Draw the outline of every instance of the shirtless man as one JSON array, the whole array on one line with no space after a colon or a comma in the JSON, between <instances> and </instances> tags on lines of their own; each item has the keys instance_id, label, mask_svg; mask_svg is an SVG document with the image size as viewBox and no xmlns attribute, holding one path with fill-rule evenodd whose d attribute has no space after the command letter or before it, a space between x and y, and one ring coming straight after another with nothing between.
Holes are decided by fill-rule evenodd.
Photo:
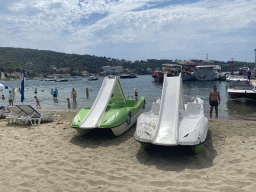
<instances>
[{"instance_id":1,"label":"shirtless man","mask_svg":"<svg viewBox=\"0 0 256 192\"><path fill-rule=\"evenodd\" d=\"M213 106L214 108L215 106L215 110L216 118L218 117L218 104L220 104L220 95L218 91L217 90L217 86L214 86L212 91L210 92L209 97L209 103L211 107L210 112L210 117L212 117Z\"/></svg>"}]
</instances>

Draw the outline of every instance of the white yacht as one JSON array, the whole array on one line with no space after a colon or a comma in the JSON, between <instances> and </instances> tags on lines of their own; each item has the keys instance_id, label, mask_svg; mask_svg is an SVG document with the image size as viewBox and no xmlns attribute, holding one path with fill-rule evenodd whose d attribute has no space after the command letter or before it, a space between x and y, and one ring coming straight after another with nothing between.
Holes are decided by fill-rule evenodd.
<instances>
[{"instance_id":1,"label":"white yacht","mask_svg":"<svg viewBox=\"0 0 256 192\"><path fill-rule=\"evenodd\" d=\"M220 75L220 72L219 72L221 68L219 65L203 65L199 66L196 66L194 70L193 69L194 75L196 80L205 81L214 80L218 80Z\"/></svg>"}]
</instances>

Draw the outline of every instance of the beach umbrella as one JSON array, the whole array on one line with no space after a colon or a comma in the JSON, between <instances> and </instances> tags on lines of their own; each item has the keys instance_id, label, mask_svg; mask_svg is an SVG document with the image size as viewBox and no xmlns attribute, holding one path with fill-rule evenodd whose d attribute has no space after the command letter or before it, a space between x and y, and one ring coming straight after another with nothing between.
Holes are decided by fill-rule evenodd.
<instances>
[{"instance_id":1,"label":"beach umbrella","mask_svg":"<svg viewBox=\"0 0 256 192\"><path fill-rule=\"evenodd\" d=\"M21 95L21 101L23 104L24 98L24 77L22 77L21 86L21 93L20 91Z\"/></svg>"},{"instance_id":2,"label":"beach umbrella","mask_svg":"<svg viewBox=\"0 0 256 192\"><path fill-rule=\"evenodd\" d=\"M0 87L3 88L4 87L5 89L9 89L7 88L9 87L4 84L0 82Z\"/></svg>"}]
</instances>

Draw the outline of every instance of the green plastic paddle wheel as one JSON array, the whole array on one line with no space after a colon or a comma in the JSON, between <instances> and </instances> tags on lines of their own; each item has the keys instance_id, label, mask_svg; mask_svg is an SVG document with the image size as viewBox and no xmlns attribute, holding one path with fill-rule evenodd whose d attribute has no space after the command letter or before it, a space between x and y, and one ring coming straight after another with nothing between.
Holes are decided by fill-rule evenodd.
<instances>
[{"instance_id":1,"label":"green plastic paddle wheel","mask_svg":"<svg viewBox=\"0 0 256 192\"><path fill-rule=\"evenodd\" d=\"M192 149L195 154L197 154L201 152L202 148L202 143L201 145L193 146Z\"/></svg>"},{"instance_id":2,"label":"green plastic paddle wheel","mask_svg":"<svg viewBox=\"0 0 256 192\"><path fill-rule=\"evenodd\" d=\"M152 144L150 143L144 143L142 142L140 143L142 147L145 151L149 150L152 146Z\"/></svg>"}]
</instances>

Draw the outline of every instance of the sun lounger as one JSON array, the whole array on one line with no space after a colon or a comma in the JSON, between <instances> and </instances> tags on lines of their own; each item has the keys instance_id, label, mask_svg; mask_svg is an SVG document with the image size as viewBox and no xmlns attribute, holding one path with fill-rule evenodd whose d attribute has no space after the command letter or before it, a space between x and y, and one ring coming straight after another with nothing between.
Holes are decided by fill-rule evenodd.
<instances>
[{"instance_id":1,"label":"sun lounger","mask_svg":"<svg viewBox=\"0 0 256 192\"><path fill-rule=\"evenodd\" d=\"M6 109L9 111L9 115L5 117L8 119L8 123L9 125L9 120L13 120L12 121L13 124L13 121L18 122L18 120L22 120L20 121L23 122L23 120L27 120L28 118L28 114L25 113L22 109L15 105L14 106L8 105L10 106L6 106Z\"/></svg>"},{"instance_id":2,"label":"sun lounger","mask_svg":"<svg viewBox=\"0 0 256 192\"><path fill-rule=\"evenodd\" d=\"M6 107L7 106L0 106L0 117L6 117L6 113L8 113L8 111Z\"/></svg>"},{"instance_id":3,"label":"sun lounger","mask_svg":"<svg viewBox=\"0 0 256 192\"><path fill-rule=\"evenodd\" d=\"M40 122L49 121L58 121L59 119L59 115L56 115L48 113L42 113L42 114L40 113L35 109L31 106L29 105L19 105L18 107L22 110L27 114L32 125L36 125L42 123Z\"/></svg>"}]
</instances>

